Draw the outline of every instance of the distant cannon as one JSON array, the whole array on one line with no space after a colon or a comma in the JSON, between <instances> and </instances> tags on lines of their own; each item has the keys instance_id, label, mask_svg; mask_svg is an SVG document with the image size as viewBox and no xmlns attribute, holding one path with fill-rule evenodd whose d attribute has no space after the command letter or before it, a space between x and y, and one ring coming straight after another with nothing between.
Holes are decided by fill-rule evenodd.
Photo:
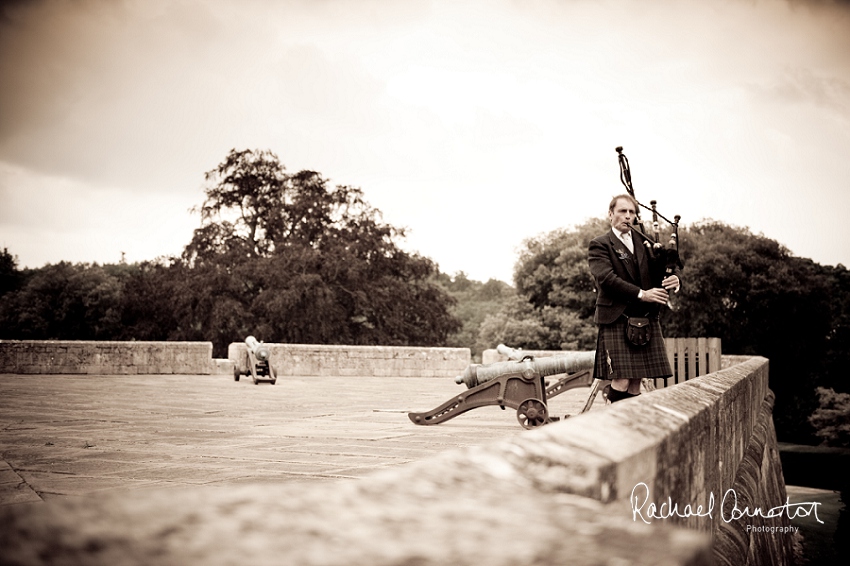
<instances>
[{"instance_id":1,"label":"distant cannon","mask_svg":"<svg viewBox=\"0 0 850 566\"><path fill-rule=\"evenodd\" d=\"M481 406L496 405L503 409L510 407L517 410L517 419L524 428L534 428L559 419L550 416L547 404L548 399L570 389L591 385L595 352L577 352L534 360L534 356L524 356L521 351L501 345L497 349L511 359L506 362L498 362L486 365L472 364L454 381L459 384L465 384L468 390L429 411L421 413L408 413L411 421L419 425L432 425L444 422L467 411ZM568 374L547 388L544 378L561 374Z\"/></svg>"},{"instance_id":2,"label":"distant cannon","mask_svg":"<svg viewBox=\"0 0 850 566\"><path fill-rule=\"evenodd\" d=\"M533 356L521 356L521 351L508 348L500 344L499 352L507 355L511 359L506 362L496 362L488 365L472 364L460 375L455 378L455 383L464 384L470 389L478 385L505 375L530 375L537 374L543 377L547 377L552 375L572 373L593 367L595 352L577 352L551 357L545 357L535 360Z\"/></svg>"},{"instance_id":3,"label":"distant cannon","mask_svg":"<svg viewBox=\"0 0 850 566\"><path fill-rule=\"evenodd\" d=\"M496 349L499 354L506 356L510 360L521 360L526 357L529 357L520 349L516 349L512 348L500 343L497 345Z\"/></svg>"},{"instance_id":4,"label":"distant cannon","mask_svg":"<svg viewBox=\"0 0 850 566\"><path fill-rule=\"evenodd\" d=\"M237 360L234 367L234 380L239 382L241 375L251 374L254 384L258 384L261 381L266 381L274 385L276 382L276 374L270 362L270 351L266 345L259 341L253 336L249 336L245 339L246 349L246 356L241 360Z\"/></svg>"}]
</instances>

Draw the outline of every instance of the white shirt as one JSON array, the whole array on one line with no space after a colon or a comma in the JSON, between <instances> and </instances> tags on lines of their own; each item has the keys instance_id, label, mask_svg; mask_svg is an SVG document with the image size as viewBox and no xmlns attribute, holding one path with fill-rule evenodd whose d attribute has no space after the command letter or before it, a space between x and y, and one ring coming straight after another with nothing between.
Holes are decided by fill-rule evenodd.
<instances>
[{"instance_id":1,"label":"white shirt","mask_svg":"<svg viewBox=\"0 0 850 566\"><path fill-rule=\"evenodd\" d=\"M612 231L615 235L626 247L634 255L634 248L633 239L630 231L626 232L621 232L617 230L612 228Z\"/></svg>"}]
</instances>

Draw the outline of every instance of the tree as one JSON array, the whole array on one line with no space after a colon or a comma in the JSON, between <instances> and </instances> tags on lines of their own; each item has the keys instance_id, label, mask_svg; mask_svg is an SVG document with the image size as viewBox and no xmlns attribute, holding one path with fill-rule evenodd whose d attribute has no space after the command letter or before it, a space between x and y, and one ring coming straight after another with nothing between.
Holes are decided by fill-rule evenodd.
<instances>
[{"instance_id":1,"label":"tree","mask_svg":"<svg viewBox=\"0 0 850 566\"><path fill-rule=\"evenodd\" d=\"M831 316L831 323L826 342L825 366L821 383L823 387L833 389L839 392L850 393L850 383L847 379L847 369L850 365L850 271L840 264L834 267L827 267L823 268L825 274L831 283L831 287L828 293Z\"/></svg>"},{"instance_id":2,"label":"tree","mask_svg":"<svg viewBox=\"0 0 850 566\"><path fill-rule=\"evenodd\" d=\"M201 207L193 210L200 212L202 225L195 233L192 241L186 248L184 255L189 260L205 258L207 253L220 254L232 252L256 256L265 256L273 249L275 229L279 229L281 213L285 208L287 193L285 168L280 164L276 155L269 151L251 150L238 151L230 150L224 161L205 175L207 182L206 197Z\"/></svg>"},{"instance_id":3,"label":"tree","mask_svg":"<svg viewBox=\"0 0 850 566\"><path fill-rule=\"evenodd\" d=\"M481 325L481 341L492 344L505 343L512 347L534 349L595 350L596 328L592 320L595 304L595 286L587 264L587 252L590 240L611 227L602 219L592 219L571 229L560 229L526 240L514 268L514 281L518 299L507 303L500 312L487 317Z\"/></svg>"},{"instance_id":4,"label":"tree","mask_svg":"<svg viewBox=\"0 0 850 566\"><path fill-rule=\"evenodd\" d=\"M12 291L18 289L23 279L21 272L17 268L17 258L10 253L6 247L0 254L0 299L7 293Z\"/></svg>"},{"instance_id":5,"label":"tree","mask_svg":"<svg viewBox=\"0 0 850 566\"><path fill-rule=\"evenodd\" d=\"M837 392L830 388L819 387L815 390L819 398L819 406L812 414L809 419L817 432L817 436L822 439L824 444L836 447L850 448L850 394Z\"/></svg>"},{"instance_id":6,"label":"tree","mask_svg":"<svg viewBox=\"0 0 850 566\"><path fill-rule=\"evenodd\" d=\"M0 304L0 331L3 337L40 340L49 339L110 339L119 331L122 294L122 286L120 278L99 265L75 264L61 262L35 271L20 289L7 293Z\"/></svg>"},{"instance_id":7,"label":"tree","mask_svg":"<svg viewBox=\"0 0 850 566\"><path fill-rule=\"evenodd\" d=\"M830 284L821 267L808 259L795 257L774 240L714 221L706 221L692 226L684 232L683 243L688 255L685 285L674 301L688 316L671 316L666 327L673 334L686 336L705 335L724 336L724 349L741 354L790 352L802 359L822 354L823 339L829 332L831 322L829 292ZM790 329L803 329L810 335L818 336L817 346Z\"/></svg>"},{"instance_id":8,"label":"tree","mask_svg":"<svg viewBox=\"0 0 850 566\"><path fill-rule=\"evenodd\" d=\"M366 256L375 253L394 253L394 237L404 238L404 231L380 222L380 212L368 205L361 190L350 186L329 187L328 181L317 172L304 170L292 175L286 174L276 155L267 150L231 150L224 162L204 175L208 183L204 204L195 210L200 212L202 224L185 250L183 257L191 263L213 256L218 263L225 255L230 260L247 257L267 257L283 253L290 246L320 249L343 240L351 250Z\"/></svg>"},{"instance_id":9,"label":"tree","mask_svg":"<svg viewBox=\"0 0 850 566\"><path fill-rule=\"evenodd\" d=\"M684 235L683 241L688 253L685 282L681 293L673 299L678 308L677 313L667 313L666 329L671 336L718 336L722 338L724 353L761 355L771 359L770 386L777 395L774 416L779 437L788 442L810 443L815 439L808 417L818 405L814 389L822 379L833 318L831 306L833 285L822 267L808 259L795 257L774 240L714 221L705 221L691 226Z\"/></svg>"},{"instance_id":10,"label":"tree","mask_svg":"<svg viewBox=\"0 0 850 566\"><path fill-rule=\"evenodd\" d=\"M451 314L461 321L461 328L448 336L446 345L453 347L470 347L474 360L480 363L483 351L494 347L499 343L490 341L492 337L487 334L481 335L481 327L488 315L495 315L501 311L507 303L515 298L516 294L514 289L506 283L492 278L485 283L472 280L463 272L458 272L452 277L446 274L436 274L436 280L454 299L455 303L451 310Z\"/></svg>"},{"instance_id":11,"label":"tree","mask_svg":"<svg viewBox=\"0 0 850 566\"><path fill-rule=\"evenodd\" d=\"M537 309L549 306L574 311L580 319L592 318L595 306L595 285L587 264L587 255L590 241L611 227L602 219L592 219L571 229L559 229L526 241L515 265L514 276L517 292Z\"/></svg>"},{"instance_id":12,"label":"tree","mask_svg":"<svg viewBox=\"0 0 850 566\"><path fill-rule=\"evenodd\" d=\"M253 333L267 341L338 344L443 345L449 333L459 328L459 322L448 312L453 300L431 278L438 272L432 260L402 251L394 240L404 237L404 231L382 222L380 212L367 203L361 190L348 186L332 186L316 171L302 171L290 176L270 151L232 151L221 165L207 173L206 199L200 209L202 223L182 255L183 282L177 290L176 305L180 340L206 335L220 352L228 343Z\"/></svg>"},{"instance_id":13,"label":"tree","mask_svg":"<svg viewBox=\"0 0 850 566\"><path fill-rule=\"evenodd\" d=\"M560 349L560 344L554 345L551 339L551 329L545 326L537 313L526 300L521 297L517 296L510 301L497 313L487 315L480 326L479 335L479 341L492 347L502 343L514 348L531 349Z\"/></svg>"},{"instance_id":14,"label":"tree","mask_svg":"<svg viewBox=\"0 0 850 566\"><path fill-rule=\"evenodd\" d=\"M121 340L135 340L154 341L177 340L179 335L179 327L175 308L176 298L181 295L180 287L185 279L185 271L179 263L174 263L166 259L153 260L127 266L123 289L123 298L121 312L121 330L114 339Z\"/></svg>"}]
</instances>

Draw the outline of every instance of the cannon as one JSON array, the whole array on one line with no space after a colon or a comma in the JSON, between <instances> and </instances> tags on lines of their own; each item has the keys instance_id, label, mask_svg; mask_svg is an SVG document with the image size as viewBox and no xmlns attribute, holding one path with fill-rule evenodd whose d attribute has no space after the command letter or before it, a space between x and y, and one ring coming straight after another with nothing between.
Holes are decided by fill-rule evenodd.
<instances>
[{"instance_id":1,"label":"cannon","mask_svg":"<svg viewBox=\"0 0 850 566\"><path fill-rule=\"evenodd\" d=\"M258 340L253 336L249 336L245 339L246 351L246 355L240 360L236 360L234 368L234 380L239 381L241 376L250 374L255 385L262 381L271 383L272 385L276 383L276 374L270 362L270 352L267 346Z\"/></svg>"},{"instance_id":2,"label":"cannon","mask_svg":"<svg viewBox=\"0 0 850 566\"><path fill-rule=\"evenodd\" d=\"M484 365L472 364L459 376L455 379L455 383L467 385L467 390L430 411L408 413L410 420L416 425L433 425L442 423L475 408L492 405L516 409L519 424L529 430L559 419L549 414L548 399L573 388L591 385L595 352L578 352L535 360L533 356L523 355L521 351L500 345L498 350L509 357L509 361ZM552 385L547 385L544 378L561 374L567 374Z\"/></svg>"}]
</instances>

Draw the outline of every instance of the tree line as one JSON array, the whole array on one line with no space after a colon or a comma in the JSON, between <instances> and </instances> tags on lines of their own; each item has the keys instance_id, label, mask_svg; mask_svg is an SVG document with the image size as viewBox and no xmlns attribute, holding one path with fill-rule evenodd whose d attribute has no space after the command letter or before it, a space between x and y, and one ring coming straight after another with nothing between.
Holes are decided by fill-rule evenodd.
<instances>
[{"instance_id":1,"label":"tree line","mask_svg":"<svg viewBox=\"0 0 850 566\"><path fill-rule=\"evenodd\" d=\"M610 228L604 217L544 234L524 242L514 268L513 287L501 281L475 282L462 273L445 275L431 259L400 249L405 230L386 224L357 187L332 185L316 171L300 171L291 175L270 150L232 150L221 164L206 174L205 199L196 209L201 222L181 255L133 264L54 264L35 269L18 269L15 258L7 249L0 252L0 339L211 340L215 357L225 357L228 344L252 334L267 342L368 345L468 346L478 362L482 351L501 343L525 349L594 350L597 331L592 321L596 291L586 261L589 241ZM794 256L776 240L709 219L679 230L685 265L682 288L662 315L665 334L672 337L716 336L722 339L724 354L757 354L770 358L770 386L777 394L774 416L780 441L850 445L850 384L844 378L850 359L850 274L844 266L825 266Z\"/></svg>"}]
</instances>

